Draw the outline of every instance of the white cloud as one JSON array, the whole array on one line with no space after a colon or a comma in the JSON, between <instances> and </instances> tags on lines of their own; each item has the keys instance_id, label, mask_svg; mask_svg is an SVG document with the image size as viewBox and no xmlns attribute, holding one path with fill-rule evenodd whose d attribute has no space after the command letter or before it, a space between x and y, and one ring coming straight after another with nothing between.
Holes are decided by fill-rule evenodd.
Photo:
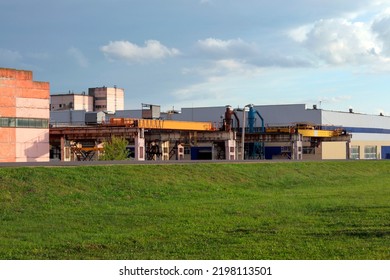
<instances>
[{"instance_id":1,"label":"white cloud","mask_svg":"<svg viewBox=\"0 0 390 280\"><path fill-rule=\"evenodd\" d=\"M285 51L281 52L276 50L263 48L255 43L249 43L241 39L236 39L224 40L213 38L206 39L197 41L197 46L203 56L214 61L241 61L247 66L251 67L255 66L256 67L306 67L310 65L308 59L300 57L294 54L292 55Z\"/></svg>"},{"instance_id":2,"label":"white cloud","mask_svg":"<svg viewBox=\"0 0 390 280\"><path fill-rule=\"evenodd\" d=\"M390 56L390 9L388 9L376 17L372 25L372 29L373 31L383 43L383 53L388 56Z\"/></svg>"},{"instance_id":3,"label":"white cloud","mask_svg":"<svg viewBox=\"0 0 390 280\"><path fill-rule=\"evenodd\" d=\"M224 40L213 38L208 38L204 40L199 40L197 44L198 48L203 52L217 57L243 57L250 56L254 55L258 53L258 47L254 44L248 43L239 38L240 39L236 39Z\"/></svg>"},{"instance_id":4,"label":"white cloud","mask_svg":"<svg viewBox=\"0 0 390 280\"><path fill-rule=\"evenodd\" d=\"M353 71L361 71L373 73L390 71L390 9L388 8L376 13L367 14L365 18L363 13L360 14L361 17L347 19L343 18L338 18L319 20L313 23L300 26L300 27L290 30L289 37L300 45L304 47L320 62L330 65L347 65L360 66ZM390 1L377 1L377 7L383 7L384 3Z\"/></svg>"},{"instance_id":5,"label":"white cloud","mask_svg":"<svg viewBox=\"0 0 390 280\"><path fill-rule=\"evenodd\" d=\"M240 75L244 76L251 77L262 72L261 68L254 65L248 64L245 60L231 59L223 59L219 60L216 60L209 63L205 66L201 67L187 68L183 69L182 74L195 74L203 77L207 77L210 79L214 79L217 77L225 76Z\"/></svg>"},{"instance_id":6,"label":"white cloud","mask_svg":"<svg viewBox=\"0 0 390 280\"><path fill-rule=\"evenodd\" d=\"M191 69L185 69L182 74L189 75L194 75L200 77L201 81L176 90L172 95L177 99L182 101L191 100L196 100L198 105L202 102L211 102L216 104L226 100L228 95L231 100L233 97L239 99L237 92L237 88L242 89L242 84L250 83L265 72L262 68L249 64L242 60L228 59L222 59L220 60L212 61L205 66Z\"/></svg>"},{"instance_id":7,"label":"white cloud","mask_svg":"<svg viewBox=\"0 0 390 280\"><path fill-rule=\"evenodd\" d=\"M88 59L85 56L80 50L74 47L72 47L68 49L68 54L75 59L79 66L83 68L87 68L89 65Z\"/></svg>"},{"instance_id":8,"label":"white cloud","mask_svg":"<svg viewBox=\"0 0 390 280\"><path fill-rule=\"evenodd\" d=\"M107 45L100 48L103 53L110 59L115 60L124 60L128 62L145 62L153 60L157 60L162 59L168 57L172 57L176 56L180 54L180 50L173 48L169 48L163 45L157 40L149 40L145 42L145 46L141 47L128 41L112 41Z\"/></svg>"},{"instance_id":9,"label":"white cloud","mask_svg":"<svg viewBox=\"0 0 390 280\"><path fill-rule=\"evenodd\" d=\"M352 22L345 19L328 19L326 20L320 20L311 25L303 26L293 30L290 33L291 38L303 45L321 59L327 63L336 65L362 63L370 63L377 61L382 52L382 44L371 30L371 25L361 22Z\"/></svg>"},{"instance_id":10,"label":"white cloud","mask_svg":"<svg viewBox=\"0 0 390 280\"><path fill-rule=\"evenodd\" d=\"M300 43L301 43L305 42L308 38L308 33L313 29L313 25L305 25L298 27L289 31L288 34L292 39Z\"/></svg>"}]
</instances>

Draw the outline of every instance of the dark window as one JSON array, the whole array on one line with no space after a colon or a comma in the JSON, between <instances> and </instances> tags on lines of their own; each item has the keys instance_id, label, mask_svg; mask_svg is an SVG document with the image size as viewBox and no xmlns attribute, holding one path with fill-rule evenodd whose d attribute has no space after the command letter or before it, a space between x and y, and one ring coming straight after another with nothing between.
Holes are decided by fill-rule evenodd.
<instances>
[{"instance_id":1,"label":"dark window","mask_svg":"<svg viewBox=\"0 0 390 280\"><path fill-rule=\"evenodd\" d=\"M13 127L34 128L48 128L49 120L45 119L24 118L0 118L0 127Z\"/></svg>"}]
</instances>

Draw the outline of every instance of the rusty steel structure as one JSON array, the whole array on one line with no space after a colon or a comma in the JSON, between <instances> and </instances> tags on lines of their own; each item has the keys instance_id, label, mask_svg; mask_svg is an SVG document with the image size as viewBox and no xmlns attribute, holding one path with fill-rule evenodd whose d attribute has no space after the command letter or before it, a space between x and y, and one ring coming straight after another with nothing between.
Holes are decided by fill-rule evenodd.
<instances>
[{"instance_id":1,"label":"rusty steel structure","mask_svg":"<svg viewBox=\"0 0 390 280\"><path fill-rule=\"evenodd\" d=\"M257 130L253 127L246 127L244 122L240 125L239 119L232 108L227 107L223 124L221 128L217 129L212 122L199 122L153 119L112 118L107 122L100 124L71 127L50 127L50 145L61 161L73 161L96 160L104 150L102 143L113 137L120 137L126 139L128 143L128 154L132 159L141 161L150 160L220 159L225 160L250 159L266 159L266 150L276 146L280 147L279 158L302 160L305 151L310 153L315 152L323 141L344 141L347 145L352 137L339 128L328 129L310 124L299 123L286 126L261 127ZM234 123L233 116L236 120Z\"/></svg>"}]
</instances>

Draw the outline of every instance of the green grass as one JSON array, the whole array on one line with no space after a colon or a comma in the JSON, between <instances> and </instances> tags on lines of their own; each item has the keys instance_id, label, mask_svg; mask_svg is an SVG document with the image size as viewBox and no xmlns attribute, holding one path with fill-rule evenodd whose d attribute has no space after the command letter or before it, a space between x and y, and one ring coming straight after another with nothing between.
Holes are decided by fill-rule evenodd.
<instances>
[{"instance_id":1,"label":"green grass","mask_svg":"<svg viewBox=\"0 0 390 280\"><path fill-rule=\"evenodd\" d=\"M342 259L390 259L390 161L348 161L344 162L296 162L240 164L147 165L111 166L8 168L0 168L0 259Z\"/></svg>"}]
</instances>

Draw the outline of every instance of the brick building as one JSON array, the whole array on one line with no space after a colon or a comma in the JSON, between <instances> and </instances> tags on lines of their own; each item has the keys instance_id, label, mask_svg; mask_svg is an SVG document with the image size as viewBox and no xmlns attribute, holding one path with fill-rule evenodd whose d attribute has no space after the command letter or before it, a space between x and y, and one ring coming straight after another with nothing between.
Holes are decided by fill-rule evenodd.
<instances>
[{"instance_id":1,"label":"brick building","mask_svg":"<svg viewBox=\"0 0 390 280\"><path fill-rule=\"evenodd\" d=\"M49 161L49 129L48 125L50 116L49 109L50 87L48 82L39 82L33 81L33 75L32 71L19 70L6 68L0 68L0 162L20 162L43 161Z\"/></svg>"}]
</instances>

